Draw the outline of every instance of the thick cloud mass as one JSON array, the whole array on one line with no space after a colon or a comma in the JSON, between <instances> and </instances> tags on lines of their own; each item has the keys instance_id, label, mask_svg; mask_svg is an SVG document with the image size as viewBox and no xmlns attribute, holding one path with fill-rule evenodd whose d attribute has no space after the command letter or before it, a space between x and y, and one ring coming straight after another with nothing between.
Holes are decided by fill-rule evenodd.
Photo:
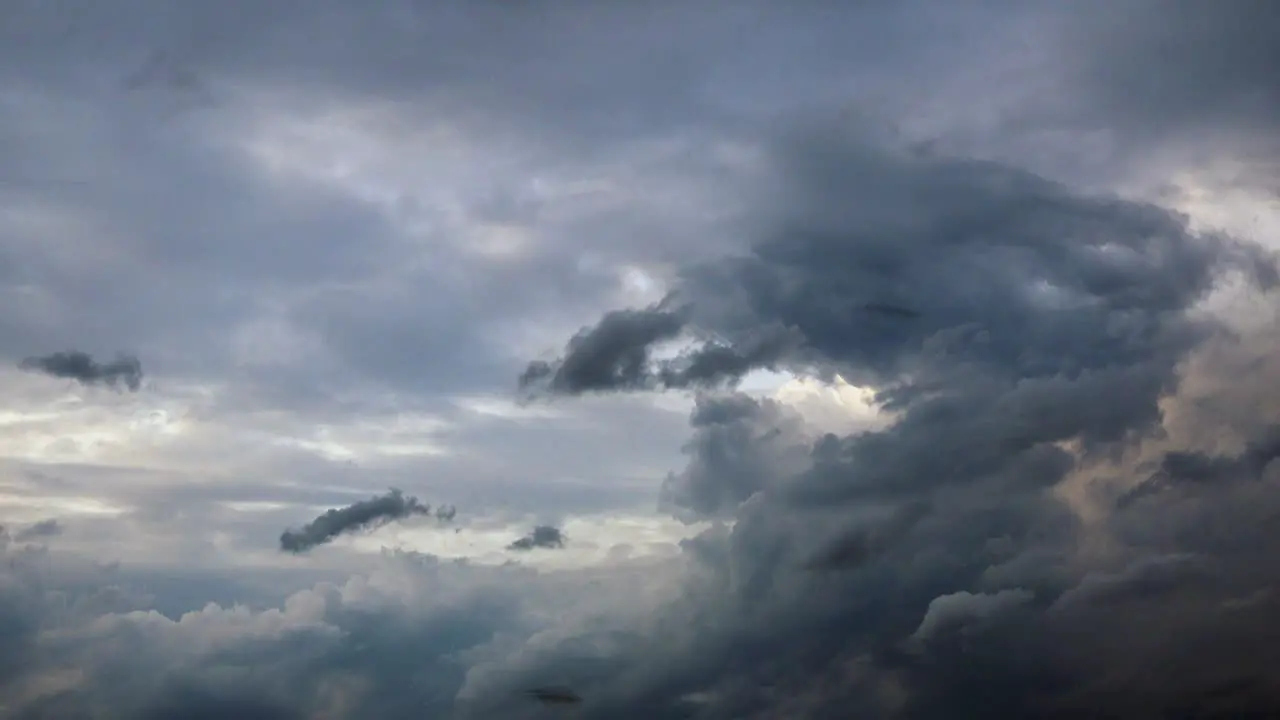
<instances>
[{"instance_id":1,"label":"thick cloud mass","mask_svg":"<svg viewBox=\"0 0 1280 720\"><path fill-rule=\"evenodd\" d=\"M366 530L390 522L416 515L429 515L432 507L420 503L417 498L404 495L401 490L392 489L387 494L356 502L346 507L330 509L298 530L287 530L280 535L280 550L296 553L301 553L328 542L343 534ZM436 515L440 520L451 520L457 512L450 506L437 508Z\"/></svg>"},{"instance_id":2,"label":"thick cloud mass","mask_svg":"<svg viewBox=\"0 0 1280 720\"><path fill-rule=\"evenodd\" d=\"M776 160L790 182L778 191L791 196L777 231L745 256L689 268L671 298L689 307L686 329L725 338L690 350L681 361L645 362L655 342L675 336L675 317L660 307L614 313L577 336L558 363L551 389L566 392L637 389L645 378L655 385L684 388L691 380L731 382L753 369L782 365L843 373L851 382L873 383L906 404L910 395L961 371L994 382L1092 375L1099 384L1129 368L1149 368L1147 393L1161 391L1158 367L1171 371L1173 363L1206 332L1182 313L1206 294L1220 271L1240 269L1269 287L1276 283L1275 271L1257 249L1219 237L1190 235L1181 220L1156 207L1111 198L1086 196L1025 172L985 162L894 154L821 133L789 139ZM923 314L910 320L862 310L886 297L901 299ZM573 381L583 366L593 368L590 381ZM761 343L761 337L785 337L795 343ZM661 323L663 336L649 332ZM607 337L608 343L583 341Z\"/></svg>"},{"instance_id":3,"label":"thick cloud mass","mask_svg":"<svg viewBox=\"0 0 1280 720\"><path fill-rule=\"evenodd\" d=\"M683 307L682 333L718 339L687 352L690 366L709 356L739 358L705 377L732 384L750 369L774 365L871 386L895 420L885 430L817 437L775 405L739 394L703 396L693 414L689 467L669 478L663 492L671 507L703 517L736 517L729 534L709 534L688 548L725 576L690 603L725 615L695 622L702 639L696 649L666 638L623 664L661 653L671 670L619 676L606 685L613 700L587 703L599 717L642 717L636 708L674 708L691 692L703 699L689 717L951 717L1204 716L1209 712L1280 710L1280 678L1271 665L1268 639L1280 626L1259 613L1277 576L1256 543L1273 544L1273 532L1246 520L1266 513L1256 508L1232 521L1214 516L1244 511L1244 494L1271 507L1280 497L1266 473L1275 454L1274 435L1260 427L1238 455L1219 457L1168 447L1149 481L1133 476L1141 449L1167 443L1163 404L1178 393L1182 368L1200 346L1228 341L1226 328L1193 308L1229 276L1267 292L1277 285L1274 258L1254 245L1188 230L1184 219L1152 205L1080 192L1019 170L987 162L890 152L829 128L808 128L776 146L779 201L758 243L743 256L686 268L668 301ZM634 331L671 316L655 308L608 316L578 338L610 334L609 348L571 342L557 368L596 366L593 383L549 385L562 393L685 386L650 356L657 335ZM1117 474L1120 503L1085 498L1069 505L1061 491L1098 467ZM795 341L751 362L759 336L785 333ZM913 314L859 312L880 302L914 309ZM1241 634L1252 621L1258 636Z\"/></svg>"},{"instance_id":4,"label":"thick cloud mass","mask_svg":"<svg viewBox=\"0 0 1280 720\"><path fill-rule=\"evenodd\" d=\"M95 361L90 354L79 351L65 351L39 357L28 357L21 361L20 366L23 370L44 373L53 377L71 379L86 385L104 384L113 387L123 386L134 392L140 389L143 374L140 362L136 357L122 356L112 361L102 362Z\"/></svg>"},{"instance_id":5,"label":"thick cloud mass","mask_svg":"<svg viewBox=\"0 0 1280 720\"><path fill-rule=\"evenodd\" d=\"M8 0L0 26L0 579L0 718L522 719L697 720L1280 717L1280 279L1275 192L1280 186L1280 6L1272 0L1091 0L655 3L368 0ZM412 487L466 507L430 507L389 487ZM115 359L59 347L137 352Z\"/></svg>"}]
</instances>

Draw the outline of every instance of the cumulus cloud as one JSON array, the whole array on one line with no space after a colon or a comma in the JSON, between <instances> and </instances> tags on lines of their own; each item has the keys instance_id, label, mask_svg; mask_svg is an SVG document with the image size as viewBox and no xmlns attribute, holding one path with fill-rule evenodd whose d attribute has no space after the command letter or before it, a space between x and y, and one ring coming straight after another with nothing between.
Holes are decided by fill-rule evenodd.
<instances>
[{"instance_id":1,"label":"cumulus cloud","mask_svg":"<svg viewBox=\"0 0 1280 720\"><path fill-rule=\"evenodd\" d=\"M565 539L561 530L557 527L545 525L538 525L530 533L512 542L507 546L507 550L520 551L527 551L537 549L558 549L564 547Z\"/></svg>"},{"instance_id":2,"label":"cumulus cloud","mask_svg":"<svg viewBox=\"0 0 1280 720\"><path fill-rule=\"evenodd\" d=\"M989 594L976 594L963 591L939 597L931 601L919 626L911 637L920 641L927 641L937 633L964 623L986 618L1030 601L1034 598L1033 594L1021 589L1008 589Z\"/></svg>"},{"instance_id":3,"label":"cumulus cloud","mask_svg":"<svg viewBox=\"0 0 1280 720\"><path fill-rule=\"evenodd\" d=\"M375 712L391 717L449 713L466 667L460 657L468 651L480 654L497 632L525 634L516 583L531 589L529 573L512 568L482 571L411 554L388 554L375 560L375 568L345 582L319 584L292 593L281 605L266 609L213 605L168 617L153 610L138 581L118 569L73 564L66 556L17 547L0 547L5 563L0 572L0 614L7 639L0 651L0 679L6 712L18 717L72 717L93 713L106 718L225 717L295 718L327 713Z\"/></svg>"},{"instance_id":4,"label":"cumulus cloud","mask_svg":"<svg viewBox=\"0 0 1280 720\"><path fill-rule=\"evenodd\" d=\"M284 531L280 537L280 549L294 553L302 553L333 540L341 535L363 531L378 527L387 523L417 515L426 516L432 514L431 506L420 503L414 496L405 496L401 490L392 488L387 494L356 502L346 507L330 509L299 529ZM440 506L435 513L437 519L444 521L451 520L456 514L456 509L451 506Z\"/></svg>"},{"instance_id":5,"label":"cumulus cloud","mask_svg":"<svg viewBox=\"0 0 1280 720\"><path fill-rule=\"evenodd\" d=\"M1276 188L1276 18L1269 3L1155 1L649 4L344 2L16 2L0 29L0 153L0 352L7 404L0 416L0 548L0 714L7 717L534 718L548 714L527 689L571 697L575 718L778 718L1269 717L1280 715L1278 381L1276 265L1267 208L1219 210L1261 216L1250 238L1205 230L1201 210L1150 185L1196 185L1215 173L1265 196ZM427 477L433 494L466 501L470 521L457 533L402 533L423 552L289 554L429 509L396 491L325 513L301 529L278 531L311 511ZM878 414L873 423L822 423L772 383L781 376L853 384ZM161 384L87 404L32 375L138 390L142 372L73 352L21 361L31 350L74 345L136 348ZM520 563L504 552L512 517L552 517L575 526L572 548ZM624 522L635 553L584 561ZM511 548L559 547L559 528L545 525ZM57 542L18 540L56 514Z\"/></svg>"},{"instance_id":6,"label":"cumulus cloud","mask_svg":"<svg viewBox=\"0 0 1280 720\"><path fill-rule=\"evenodd\" d=\"M1166 441L1162 409L1178 392L1186 361L1201 348L1228 341L1228 327L1195 309L1216 287L1234 277L1268 294L1275 286L1275 257L1248 242L1190 231L1184 219L1155 205L1079 191L1018 169L971 159L913 155L821 123L782 137L775 147L778 200L757 244L745 255L685 268L668 301L683 307L684 334L716 338L699 348L748 357L759 335L784 327L794 340L766 359L725 367L713 378L731 384L749 370L776 366L875 388L877 404L895 418L885 429L814 437L766 402L740 396L700 399L693 413L689 466L666 483L671 505L734 517L732 531L708 536L686 549L726 573L724 583L687 602L723 613L716 622L694 620L701 643L695 650L668 636L619 660L618 676L599 684L619 699L600 714L675 707L686 693L703 693L702 717L769 716L803 696L813 717L848 712L848 702L876 717L943 717L957 712L1047 716L1093 709L1276 706L1263 662L1230 661L1232 672L1179 663L1168 682L1151 680L1133 667L1191 659L1182 646L1147 642L1141 652L1078 639L1120 632L1116 612L1148 631L1177 637L1173 623L1194 623L1202 641L1216 632L1216 604L1257 591L1277 579L1256 562L1259 531L1193 530L1233 504L1232 492L1276 496L1255 480L1274 456L1264 432L1229 459L1168 449L1152 483L1189 488L1175 500L1177 530L1135 501L1089 522L1060 493L1088 469L1111 467L1121 488L1142 467L1135 454ZM667 361L652 358L657 337L629 334L627 377L651 380L579 385L594 392L661 388ZM858 311L895 294L919 312L909 319ZM1195 574L1157 559L1190 552L1214 570ZM855 680L837 689L826 678L850 658L862 658ZM680 672L638 671L656 653ZM1246 683L1219 697L1213 689L1237 672ZM894 651L908 637L923 643L911 654ZM572 342L563 363L579 362ZM795 573L805 567L845 572ZM696 609L667 608L673 618ZM942 631L963 626L962 638Z\"/></svg>"},{"instance_id":7,"label":"cumulus cloud","mask_svg":"<svg viewBox=\"0 0 1280 720\"><path fill-rule=\"evenodd\" d=\"M37 372L58 378L71 379L85 385L94 385L103 384L114 388L122 386L134 392L140 389L143 375L140 361L135 357L123 355L114 360L106 362L96 362L90 354L79 351L65 351L43 356L26 358L21 361L20 368L30 372Z\"/></svg>"}]
</instances>

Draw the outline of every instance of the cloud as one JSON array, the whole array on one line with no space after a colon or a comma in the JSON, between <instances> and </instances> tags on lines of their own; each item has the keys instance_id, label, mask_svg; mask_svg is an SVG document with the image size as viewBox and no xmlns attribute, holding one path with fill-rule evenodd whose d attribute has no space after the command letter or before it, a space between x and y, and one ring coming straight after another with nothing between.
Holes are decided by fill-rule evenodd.
<instances>
[{"instance_id":1,"label":"cloud","mask_svg":"<svg viewBox=\"0 0 1280 720\"><path fill-rule=\"evenodd\" d=\"M558 549L564 546L565 540L561 530L553 526L541 525L535 527L529 534L514 541L507 546L508 550L521 551L527 551L535 549Z\"/></svg>"},{"instance_id":2,"label":"cloud","mask_svg":"<svg viewBox=\"0 0 1280 720\"><path fill-rule=\"evenodd\" d=\"M871 387L889 425L844 436L816 433L775 405L739 394L702 396L692 412L688 467L666 481L668 507L733 520L732 529L710 531L684 547L689 560L706 568L706 583L692 585L683 601L660 609L655 623L698 638L696 647L667 632L616 654L612 670L574 684L593 699L592 717L670 711L697 694L702 717L782 717L801 704L812 718L858 711L874 717L991 716L1050 716L1056 713L1280 706L1264 661L1232 659L1213 669L1192 661L1192 642L1267 654L1263 643L1236 635L1243 618L1220 621L1217 608L1278 581L1256 549L1274 542L1255 522L1233 530L1225 517L1264 518L1280 495L1256 478L1270 466L1269 434L1256 426L1240 454L1222 459L1165 446L1159 482L1185 489L1111 510L1067 489L1098 473L1121 492L1168 436L1163 421L1194 354L1235 340L1226 325L1197 307L1227 280L1249 283L1274 303L1275 257L1245 241L1190 231L1184 219L1155 205L1082 191L991 161L901 152L867 135L819 122L782 135L773 147L777 194L763 208L754 246L735 257L684 267L664 306L629 312L651 319L680 306L682 335L696 342L686 358L717 351L747 358L759 337L784 331L794 340L758 360L721 366L709 379L731 385L751 370L774 367ZM560 386L564 394L686 387L654 351L661 337L636 333L614 338L627 350L595 355L607 365L625 356L625 372L596 372L596 382ZM909 320L860 311L876 302L911 307L918 313ZM1185 622L1196 626L1196 640L1124 644L1137 634L1177 639ZM1182 553L1213 569L1191 574L1159 560ZM1168 679L1152 679L1135 669L1169 661L1177 667ZM584 345L571 343L557 368L581 362ZM927 641L904 654L903 641Z\"/></svg>"},{"instance_id":3,"label":"cloud","mask_svg":"<svg viewBox=\"0 0 1280 720\"><path fill-rule=\"evenodd\" d=\"M6 547L0 602L0 627L5 628L6 643L0 653L0 680L8 710L22 716L76 716L92 711L108 717L307 717L316 712L378 712L390 717L449 712L463 671L461 653L478 652L500 632L525 634L517 583L531 591L529 573L515 570L475 571L422 556L389 554L375 561L376 568L337 584L324 582L292 593L283 603L270 609L212 605L169 617L148 609L150 602L127 572L68 564L67 556ZM428 589L443 581L447 588Z\"/></svg>"},{"instance_id":4,"label":"cloud","mask_svg":"<svg viewBox=\"0 0 1280 720\"><path fill-rule=\"evenodd\" d=\"M919 626L911 637L920 641L926 641L936 634L958 625L989 617L1032 600L1034 595L1026 591L1018 589L1009 589L990 594L975 594L963 591L939 597L931 601Z\"/></svg>"},{"instance_id":5,"label":"cloud","mask_svg":"<svg viewBox=\"0 0 1280 720\"><path fill-rule=\"evenodd\" d=\"M693 435L683 448L689 462L681 472L669 474L661 489L660 504L689 520L732 517L742 502L807 466L811 441L800 415L779 402L767 399L758 400L744 394L700 394L690 418Z\"/></svg>"},{"instance_id":6,"label":"cloud","mask_svg":"<svg viewBox=\"0 0 1280 720\"><path fill-rule=\"evenodd\" d=\"M15 541L22 542L53 537L61 534L65 529L57 519L50 518L32 524L23 528L12 535Z\"/></svg>"},{"instance_id":7,"label":"cloud","mask_svg":"<svg viewBox=\"0 0 1280 720\"><path fill-rule=\"evenodd\" d=\"M329 542L341 535L367 530L387 523L417 515L431 515L431 507L420 503L415 497L403 495L402 490L392 489L387 494L356 502L346 507L328 510L298 530L286 530L280 537L280 550L296 553L303 553L315 547ZM436 509L436 517L442 521L451 520L456 514L456 509L451 506L444 506Z\"/></svg>"},{"instance_id":8,"label":"cloud","mask_svg":"<svg viewBox=\"0 0 1280 720\"><path fill-rule=\"evenodd\" d=\"M571 705L580 703L581 699L570 688L556 687L542 687L531 689L527 691L528 695L535 700L545 705Z\"/></svg>"},{"instance_id":9,"label":"cloud","mask_svg":"<svg viewBox=\"0 0 1280 720\"><path fill-rule=\"evenodd\" d=\"M1086 122L1103 123L1122 139L1115 145L1133 157L1161 146L1194 151L1205 157L1205 151L1228 149L1245 167L1254 166L1238 179L1245 180L1257 170L1274 183L1278 149L1274 134L1280 126L1280 95L1266 70L1280 59L1268 36L1280 26L1280 12L1266 3L1214 4L1181 3L1171 6L1149 0L1135 0L1106 6L1097 13L1068 13L1062 39L1065 46L1077 50L1063 61L1074 91L1068 98Z\"/></svg>"},{"instance_id":10,"label":"cloud","mask_svg":"<svg viewBox=\"0 0 1280 720\"><path fill-rule=\"evenodd\" d=\"M1218 203L1224 184L1269 198L1275 188L1275 14L1262 3L980 2L635 4L71 0L12 4L0 31L0 215L0 522L0 715L22 717L538 718L527 688L573 688L578 718L830 718L1276 716L1280 704L1275 439L1280 416L1274 258L1249 242L1275 233L1267 207ZM280 529L391 487L416 487L469 509L454 533L403 524L305 558L278 549ZM33 348L128 348L146 358L147 393L66 394L42 367L19 368ZM421 512L396 493L335 511L286 536L305 544ZM504 553L529 517L574 535L562 552ZM18 542L15 535L56 514L57 541ZM1204 192L1192 200L1152 189L1167 183ZM1241 238L1201 230L1224 215Z\"/></svg>"},{"instance_id":11,"label":"cloud","mask_svg":"<svg viewBox=\"0 0 1280 720\"><path fill-rule=\"evenodd\" d=\"M112 361L101 363L94 360L91 355L80 351L66 351L38 357L28 357L21 361L20 368L27 371L44 373L53 377L71 379L85 385L104 384L114 388L122 385L134 393L140 389L143 375L141 364L137 358L123 355Z\"/></svg>"}]
</instances>

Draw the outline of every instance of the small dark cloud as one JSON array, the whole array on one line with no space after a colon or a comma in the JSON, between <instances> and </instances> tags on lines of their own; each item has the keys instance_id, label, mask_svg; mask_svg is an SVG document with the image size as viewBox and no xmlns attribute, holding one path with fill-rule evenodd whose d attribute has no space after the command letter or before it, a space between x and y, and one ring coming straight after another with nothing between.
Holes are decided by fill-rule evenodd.
<instances>
[{"instance_id":1,"label":"small dark cloud","mask_svg":"<svg viewBox=\"0 0 1280 720\"><path fill-rule=\"evenodd\" d=\"M59 378L71 379L85 385L103 384L114 388L122 386L134 392L140 389L143 373L140 361L135 357L123 354L111 362L96 362L90 354L80 351L63 351L44 356L26 358L20 362L19 367L25 371L38 372Z\"/></svg>"},{"instance_id":2,"label":"small dark cloud","mask_svg":"<svg viewBox=\"0 0 1280 720\"><path fill-rule=\"evenodd\" d=\"M564 547L565 539L560 529L553 526L541 525L534 528L529 534L514 541L507 546L507 550L520 551L527 551L535 549L558 549Z\"/></svg>"},{"instance_id":3,"label":"small dark cloud","mask_svg":"<svg viewBox=\"0 0 1280 720\"><path fill-rule=\"evenodd\" d=\"M582 698L570 688L561 686L546 686L527 690L525 695L545 705L575 705L582 702Z\"/></svg>"},{"instance_id":4,"label":"small dark cloud","mask_svg":"<svg viewBox=\"0 0 1280 720\"><path fill-rule=\"evenodd\" d=\"M527 389L540 385L557 394L576 394L626 389L638 390L650 386L652 379L649 368L652 345L676 339L682 332L685 322L681 315L659 305L648 308L611 311L592 328L584 328L569 340L565 355L553 363L539 361L531 362L519 379L520 388Z\"/></svg>"},{"instance_id":5,"label":"small dark cloud","mask_svg":"<svg viewBox=\"0 0 1280 720\"><path fill-rule=\"evenodd\" d=\"M64 526L56 519L50 518L33 524L26 527L14 534L13 537L16 541L22 542L52 537L59 535L65 530Z\"/></svg>"},{"instance_id":6,"label":"small dark cloud","mask_svg":"<svg viewBox=\"0 0 1280 720\"><path fill-rule=\"evenodd\" d=\"M417 515L424 516L432 514L431 506L420 503L416 497L403 495L401 490L391 489L387 494L358 502L346 507L329 510L298 530L286 530L280 537L281 550L296 553L301 553L331 541L340 535L372 529L393 521ZM450 520L457 514L453 506L442 506L435 511L435 516L442 521Z\"/></svg>"},{"instance_id":7,"label":"small dark cloud","mask_svg":"<svg viewBox=\"0 0 1280 720\"><path fill-rule=\"evenodd\" d=\"M562 356L555 361L532 361L518 380L520 389L527 392L541 391L555 395L564 395L670 389L711 389L732 386L751 370L772 367L796 351L802 339L796 332L780 325L771 325L743 334L732 344L715 339L694 341L693 345L669 359L653 360L655 346L682 338L690 328L682 314L664 308L664 303L649 308L615 311L605 315L597 325L583 329L568 343Z\"/></svg>"}]
</instances>

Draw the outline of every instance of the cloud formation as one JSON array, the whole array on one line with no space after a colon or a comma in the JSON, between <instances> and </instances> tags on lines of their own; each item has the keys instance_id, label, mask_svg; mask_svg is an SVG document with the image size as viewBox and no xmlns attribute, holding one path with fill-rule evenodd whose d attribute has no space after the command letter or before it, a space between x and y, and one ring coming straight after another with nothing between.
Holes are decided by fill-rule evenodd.
<instances>
[{"instance_id":1,"label":"cloud formation","mask_svg":"<svg viewBox=\"0 0 1280 720\"><path fill-rule=\"evenodd\" d=\"M559 549L564 547L565 539L560 529L556 527L547 525L538 525L530 533L512 542L507 546L507 550L520 551L527 551L537 549Z\"/></svg>"},{"instance_id":2,"label":"cloud formation","mask_svg":"<svg viewBox=\"0 0 1280 720\"><path fill-rule=\"evenodd\" d=\"M140 389L143 375L140 361L135 357L122 355L114 360L106 362L96 362L90 354L79 351L56 352L45 356L24 358L18 366L25 371L42 373L54 377L74 380L84 385L106 385L113 388L122 387L135 392Z\"/></svg>"},{"instance_id":3,"label":"cloud formation","mask_svg":"<svg viewBox=\"0 0 1280 720\"><path fill-rule=\"evenodd\" d=\"M1266 425L1250 428L1243 451L1228 458L1166 448L1150 481L1129 481L1141 455L1168 442L1163 420L1191 357L1233 339L1227 325L1195 308L1224 281L1245 282L1274 303L1276 257L1255 244L1189 230L1184 219L1152 204L1082 192L1024 171L986 161L902 152L819 122L775 145L778 199L756 245L742 256L685 267L667 302L682 307L680 333L704 340L684 357L731 356L743 361L722 365L705 377L729 386L753 369L777 367L872 387L890 426L845 436L813 432L766 402L739 394L703 396L693 413L689 468L668 478L664 493L672 507L708 519L729 511L736 522L728 534L708 534L687 548L726 580L669 612L668 620L717 607L718 622L695 621L696 650L667 637L619 661L618 675L595 688L618 695L592 708L599 718L659 707L674 713L687 693L702 696L698 717L784 717L802 704L809 718L864 712L873 717L1066 717L1079 712L1158 713L1280 708L1280 680L1262 659L1266 646L1238 633L1247 621L1265 638L1277 626L1251 613L1250 599L1277 582L1254 549L1267 532L1237 516L1241 529L1194 530L1247 495L1270 508L1280 497L1265 477L1275 452ZM669 315L657 306L608 316L576 338L611 337L608 353L592 342L570 342L556 368L601 367L591 383L548 385L564 395L684 386L651 351L666 335L616 330L649 327ZM1062 491L1105 469L1113 488L1135 487L1145 497L1111 505L1095 486L1069 503ZM907 322L858 311L886 296L920 311ZM754 359L757 338L782 330L794 340ZM1208 641L1224 654L1193 663L1192 648Z\"/></svg>"},{"instance_id":4,"label":"cloud formation","mask_svg":"<svg viewBox=\"0 0 1280 720\"><path fill-rule=\"evenodd\" d=\"M0 380L6 392L0 420L0 544L0 717L536 719L564 709L579 718L732 720L1280 716L1278 330L1276 216L1278 13L1264 0L1127 0L846 3L495 3L68 0L8 3L0 36ZM304 551L348 533L428 511L399 492L341 507L394 485L466 503L467 522L447 533L396 533L405 550ZM77 353L21 359L57 347L129 348L147 359L147 393L68 394L41 375L130 390L142 376ZM563 550L510 554L528 516L576 528ZM571 691L573 708L543 708L527 690ZM281 537L280 530L327 507L338 508Z\"/></svg>"},{"instance_id":5,"label":"cloud formation","mask_svg":"<svg viewBox=\"0 0 1280 720\"><path fill-rule=\"evenodd\" d=\"M12 535L13 539L18 542L23 542L54 537L61 534L65 529L57 519L51 518L28 525Z\"/></svg>"},{"instance_id":6,"label":"cloud formation","mask_svg":"<svg viewBox=\"0 0 1280 720\"><path fill-rule=\"evenodd\" d=\"M317 546L330 542L341 535L369 530L394 521L414 516L426 516L432 514L431 506L420 503L416 497L404 495L401 490L392 488L387 494L356 502L346 507L330 509L299 529L284 531L280 537L280 549L291 553L303 553ZM439 521L450 521L456 514L456 509L451 506L442 506L436 509L435 515Z\"/></svg>"}]
</instances>

